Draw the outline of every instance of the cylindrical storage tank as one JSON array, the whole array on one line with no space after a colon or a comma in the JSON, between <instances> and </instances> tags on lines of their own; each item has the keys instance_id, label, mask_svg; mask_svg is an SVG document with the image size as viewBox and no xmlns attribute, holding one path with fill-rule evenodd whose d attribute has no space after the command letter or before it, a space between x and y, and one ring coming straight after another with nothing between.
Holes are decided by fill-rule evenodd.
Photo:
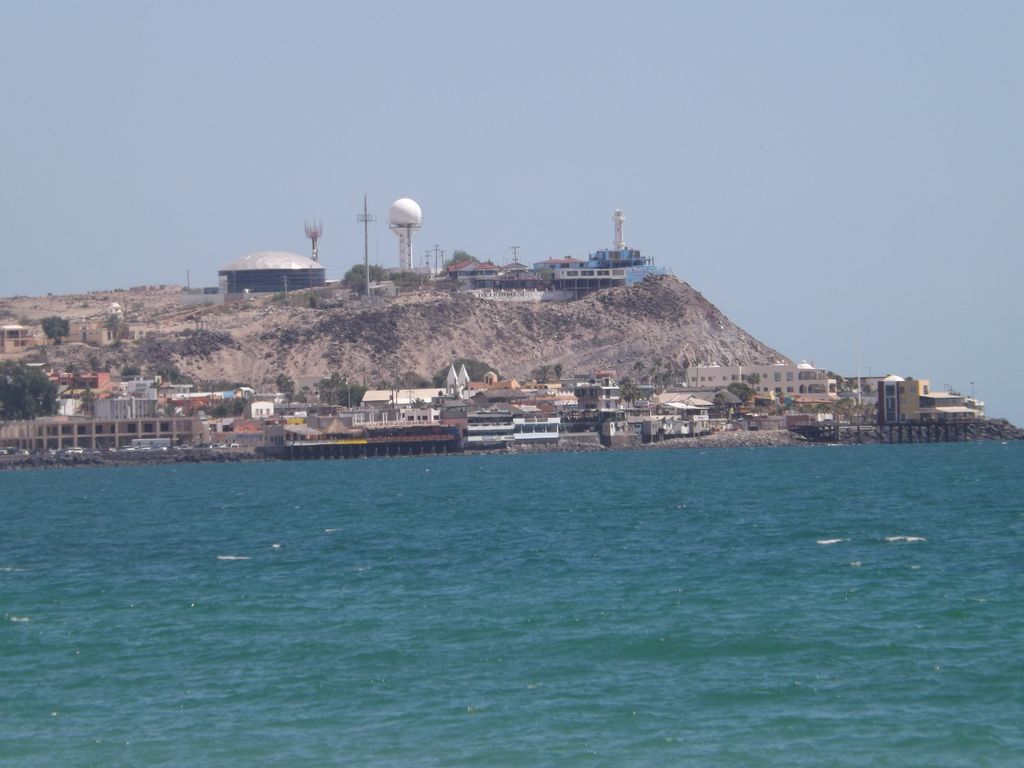
<instances>
[{"instance_id":1,"label":"cylindrical storage tank","mask_svg":"<svg viewBox=\"0 0 1024 768\"><path fill-rule=\"evenodd\" d=\"M318 262L297 254L278 251L263 251L246 255L227 265L218 272L222 288L226 294L259 293L269 293L321 287L325 284L325 268Z\"/></svg>"}]
</instances>

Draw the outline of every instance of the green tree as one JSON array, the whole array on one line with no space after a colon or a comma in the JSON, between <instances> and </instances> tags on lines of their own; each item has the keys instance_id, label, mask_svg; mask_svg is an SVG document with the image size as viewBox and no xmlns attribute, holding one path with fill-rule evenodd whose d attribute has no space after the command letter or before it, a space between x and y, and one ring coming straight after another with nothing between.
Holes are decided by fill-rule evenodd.
<instances>
[{"instance_id":1,"label":"green tree","mask_svg":"<svg viewBox=\"0 0 1024 768\"><path fill-rule=\"evenodd\" d=\"M235 397L221 400L214 405L209 410L209 414L215 418L235 417L240 416L244 413L247 399L239 397Z\"/></svg>"},{"instance_id":2,"label":"green tree","mask_svg":"<svg viewBox=\"0 0 1024 768\"><path fill-rule=\"evenodd\" d=\"M532 370L530 375L536 381L542 383L560 380L563 372L563 367L560 362L555 364L543 364Z\"/></svg>"},{"instance_id":3,"label":"green tree","mask_svg":"<svg viewBox=\"0 0 1024 768\"><path fill-rule=\"evenodd\" d=\"M161 382L174 384L183 383L193 383L191 378L182 373L173 363L167 363L157 368L154 373L161 378Z\"/></svg>"},{"instance_id":4,"label":"green tree","mask_svg":"<svg viewBox=\"0 0 1024 768\"><path fill-rule=\"evenodd\" d=\"M59 316L49 316L44 318L40 321L43 332L54 344L61 344L63 338L68 336L70 331L69 321Z\"/></svg>"},{"instance_id":5,"label":"green tree","mask_svg":"<svg viewBox=\"0 0 1024 768\"><path fill-rule=\"evenodd\" d=\"M328 377L321 379L316 388L321 402L333 405L358 405L366 391L366 386L351 382L336 371Z\"/></svg>"},{"instance_id":6,"label":"green tree","mask_svg":"<svg viewBox=\"0 0 1024 768\"><path fill-rule=\"evenodd\" d=\"M276 378L274 383L278 391L286 395L289 400L294 396L295 390L295 383L293 379L282 372Z\"/></svg>"},{"instance_id":7,"label":"green tree","mask_svg":"<svg viewBox=\"0 0 1024 768\"><path fill-rule=\"evenodd\" d=\"M465 261L479 262L479 259L471 254L463 250L456 249L449 260L444 263L445 268L453 264Z\"/></svg>"},{"instance_id":8,"label":"green tree","mask_svg":"<svg viewBox=\"0 0 1024 768\"><path fill-rule=\"evenodd\" d=\"M38 416L53 415L56 411L56 400L57 388L39 368L28 366L21 362L4 361L0 363L0 419L26 419Z\"/></svg>"},{"instance_id":9,"label":"green tree","mask_svg":"<svg viewBox=\"0 0 1024 768\"><path fill-rule=\"evenodd\" d=\"M754 389L746 383L738 381L736 381L729 384L726 388L727 390L738 397L746 403L752 399L755 393Z\"/></svg>"},{"instance_id":10,"label":"green tree","mask_svg":"<svg viewBox=\"0 0 1024 768\"><path fill-rule=\"evenodd\" d=\"M122 367L120 374L122 378L130 378L140 376L142 375L142 369L138 366L129 364Z\"/></svg>"},{"instance_id":11,"label":"green tree","mask_svg":"<svg viewBox=\"0 0 1024 768\"><path fill-rule=\"evenodd\" d=\"M91 388L86 388L81 398L81 408L83 413L87 415L92 415L94 410L94 404L96 400L96 396Z\"/></svg>"},{"instance_id":12,"label":"green tree","mask_svg":"<svg viewBox=\"0 0 1024 768\"><path fill-rule=\"evenodd\" d=\"M634 362L633 368L637 375L639 382L643 383L645 379L646 370L646 366L642 360L638 360Z\"/></svg>"},{"instance_id":13,"label":"green tree","mask_svg":"<svg viewBox=\"0 0 1024 768\"><path fill-rule=\"evenodd\" d=\"M400 288L405 288L405 289L418 287L422 285L425 279L423 275L415 272L398 272L389 276L394 284Z\"/></svg>"},{"instance_id":14,"label":"green tree","mask_svg":"<svg viewBox=\"0 0 1024 768\"><path fill-rule=\"evenodd\" d=\"M623 402L632 403L642 398L642 392L637 383L630 376L624 376L619 381L620 397Z\"/></svg>"},{"instance_id":15,"label":"green tree","mask_svg":"<svg viewBox=\"0 0 1024 768\"><path fill-rule=\"evenodd\" d=\"M355 265L342 277L342 282L347 288L360 294L364 294L366 287L366 270L365 265ZM388 279L388 272L379 266L370 265L369 270L371 283L376 283L384 281Z\"/></svg>"}]
</instances>

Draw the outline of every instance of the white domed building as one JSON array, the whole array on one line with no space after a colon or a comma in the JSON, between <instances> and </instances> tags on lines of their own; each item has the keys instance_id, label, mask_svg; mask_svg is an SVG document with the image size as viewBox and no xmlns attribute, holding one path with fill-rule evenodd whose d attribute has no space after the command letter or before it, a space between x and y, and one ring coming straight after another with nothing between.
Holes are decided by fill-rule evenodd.
<instances>
[{"instance_id":1,"label":"white domed building","mask_svg":"<svg viewBox=\"0 0 1024 768\"><path fill-rule=\"evenodd\" d=\"M247 293L274 293L293 290L321 287L325 284L325 268L318 262L294 253L279 251L261 251L246 255L230 263L218 271L220 291L228 296Z\"/></svg>"}]
</instances>

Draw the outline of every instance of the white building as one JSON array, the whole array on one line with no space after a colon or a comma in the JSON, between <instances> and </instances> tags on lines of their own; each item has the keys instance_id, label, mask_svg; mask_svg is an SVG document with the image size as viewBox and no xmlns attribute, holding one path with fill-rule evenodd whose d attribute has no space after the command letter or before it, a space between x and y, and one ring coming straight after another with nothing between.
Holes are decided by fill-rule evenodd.
<instances>
[{"instance_id":1,"label":"white building","mask_svg":"<svg viewBox=\"0 0 1024 768\"><path fill-rule=\"evenodd\" d=\"M157 416L157 400L155 396L151 397L120 397L96 400L93 404L93 411L96 419L130 419L151 418Z\"/></svg>"},{"instance_id":2,"label":"white building","mask_svg":"<svg viewBox=\"0 0 1024 768\"><path fill-rule=\"evenodd\" d=\"M274 402L270 400L254 400L247 403L248 414L251 419L263 419L273 417L274 413Z\"/></svg>"},{"instance_id":3,"label":"white building","mask_svg":"<svg viewBox=\"0 0 1024 768\"><path fill-rule=\"evenodd\" d=\"M437 388L367 390L364 394L360 404L364 407L378 407L419 405L418 401L428 404L436 397L443 397L445 393L445 387Z\"/></svg>"},{"instance_id":4,"label":"white building","mask_svg":"<svg viewBox=\"0 0 1024 768\"><path fill-rule=\"evenodd\" d=\"M720 366L714 363L707 365L693 365L686 369L686 378L688 389L709 390L725 388L733 382L744 382L753 388L756 393L772 393L781 397L790 397L803 394L834 395L837 390L836 379L828 377L827 372L805 361L796 364L778 361L771 364L762 364L735 366Z\"/></svg>"}]
</instances>

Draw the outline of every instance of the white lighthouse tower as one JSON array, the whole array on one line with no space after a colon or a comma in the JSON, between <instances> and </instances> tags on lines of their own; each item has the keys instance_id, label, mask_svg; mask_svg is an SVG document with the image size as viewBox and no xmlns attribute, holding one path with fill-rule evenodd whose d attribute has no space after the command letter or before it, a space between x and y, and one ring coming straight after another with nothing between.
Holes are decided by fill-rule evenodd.
<instances>
[{"instance_id":1,"label":"white lighthouse tower","mask_svg":"<svg viewBox=\"0 0 1024 768\"><path fill-rule=\"evenodd\" d=\"M623 210L617 209L613 213L613 217L615 233L613 247L613 251L622 251L626 248L623 234L624 218Z\"/></svg>"},{"instance_id":2,"label":"white lighthouse tower","mask_svg":"<svg viewBox=\"0 0 1024 768\"><path fill-rule=\"evenodd\" d=\"M389 210L389 227L399 238L399 266L402 271L407 272L412 270L412 230L422 227L422 212L420 206L413 200L409 198L400 198L392 203Z\"/></svg>"}]
</instances>

